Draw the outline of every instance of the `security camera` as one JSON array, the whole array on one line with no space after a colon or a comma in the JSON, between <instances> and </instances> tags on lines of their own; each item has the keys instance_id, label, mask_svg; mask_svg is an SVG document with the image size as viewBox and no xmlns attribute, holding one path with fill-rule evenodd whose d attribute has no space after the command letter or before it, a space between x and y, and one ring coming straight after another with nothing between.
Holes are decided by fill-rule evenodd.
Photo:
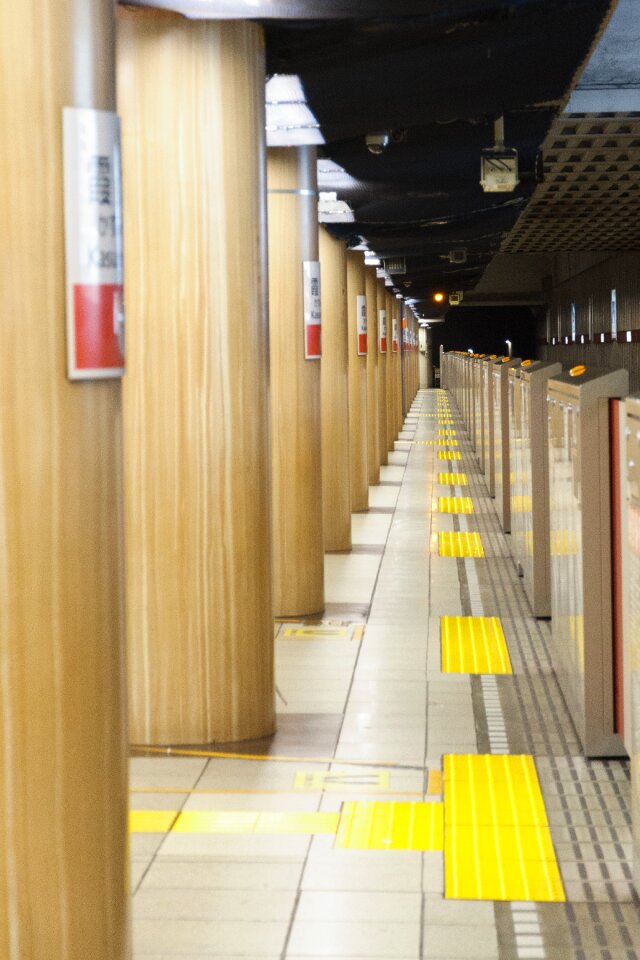
<instances>
[{"instance_id":1,"label":"security camera","mask_svg":"<svg viewBox=\"0 0 640 960\"><path fill-rule=\"evenodd\" d=\"M366 134L365 141L368 151L374 154L381 154L388 145L390 141L390 135L388 131Z\"/></svg>"}]
</instances>

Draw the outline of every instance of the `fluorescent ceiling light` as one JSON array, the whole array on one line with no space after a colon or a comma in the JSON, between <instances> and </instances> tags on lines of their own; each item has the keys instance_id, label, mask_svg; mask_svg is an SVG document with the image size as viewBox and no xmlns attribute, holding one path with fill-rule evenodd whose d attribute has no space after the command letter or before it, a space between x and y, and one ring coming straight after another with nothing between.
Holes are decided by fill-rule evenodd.
<instances>
[{"instance_id":1,"label":"fluorescent ceiling light","mask_svg":"<svg viewBox=\"0 0 640 960\"><path fill-rule=\"evenodd\" d=\"M319 222L327 223L331 222L335 223L340 222L353 222L355 219L353 211L345 201L338 200L336 192L320 192L319 197L318 210Z\"/></svg>"},{"instance_id":2,"label":"fluorescent ceiling light","mask_svg":"<svg viewBox=\"0 0 640 960\"><path fill-rule=\"evenodd\" d=\"M320 190L332 190L341 191L355 188L359 186L359 181L354 178L338 164L329 158L322 158L317 161L318 179L318 185Z\"/></svg>"},{"instance_id":3,"label":"fluorescent ceiling light","mask_svg":"<svg viewBox=\"0 0 640 960\"><path fill-rule=\"evenodd\" d=\"M275 75L266 83L266 134L267 146L295 146L323 144L325 142L317 120L308 106L300 78L295 75Z\"/></svg>"}]
</instances>

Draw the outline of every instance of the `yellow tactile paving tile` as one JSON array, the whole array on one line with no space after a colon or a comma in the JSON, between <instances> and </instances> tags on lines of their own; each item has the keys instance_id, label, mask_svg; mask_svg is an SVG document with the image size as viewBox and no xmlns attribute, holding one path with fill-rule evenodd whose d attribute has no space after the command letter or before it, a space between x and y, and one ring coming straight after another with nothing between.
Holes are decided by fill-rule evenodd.
<instances>
[{"instance_id":1,"label":"yellow tactile paving tile","mask_svg":"<svg viewBox=\"0 0 640 960\"><path fill-rule=\"evenodd\" d=\"M532 498L529 496L516 495L511 497L511 513L520 513L531 512L532 508Z\"/></svg>"},{"instance_id":2,"label":"yellow tactile paving tile","mask_svg":"<svg viewBox=\"0 0 640 960\"><path fill-rule=\"evenodd\" d=\"M444 761L445 849L445 896L454 899L544 901L562 902L565 898L534 762L532 756L466 755L446 755Z\"/></svg>"},{"instance_id":3,"label":"yellow tactile paving tile","mask_svg":"<svg viewBox=\"0 0 640 960\"><path fill-rule=\"evenodd\" d=\"M576 555L578 551L578 538L575 530L563 529L565 530L551 530L550 537L550 550L552 556Z\"/></svg>"},{"instance_id":4,"label":"yellow tactile paving tile","mask_svg":"<svg viewBox=\"0 0 640 960\"><path fill-rule=\"evenodd\" d=\"M459 446L459 443L457 439L448 438L441 438L436 441L438 445L445 447L452 447L454 448Z\"/></svg>"},{"instance_id":5,"label":"yellow tactile paving tile","mask_svg":"<svg viewBox=\"0 0 640 960\"><path fill-rule=\"evenodd\" d=\"M483 674L512 674L512 667L500 619L496 617L468 616L442 616L441 621L441 653L442 671L450 673Z\"/></svg>"},{"instance_id":6,"label":"yellow tactile paving tile","mask_svg":"<svg viewBox=\"0 0 640 960\"><path fill-rule=\"evenodd\" d=\"M472 497L438 497L438 510L440 513L459 514L470 514L474 513L474 507Z\"/></svg>"},{"instance_id":7,"label":"yellow tactile paving tile","mask_svg":"<svg viewBox=\"0 0 640 960\"><path fill-rule=\"evenodd\" d=\"M129 817L130 832L226 834L334 834L337 830L340 814L334 813L220 811L131 811Z\"/></svg>"},{"instance_id":8,"label":"yellow tactile paving tile","mask_svg":"<svg viewBox=\"0 0 640 960\"><path fill-rule=\"evenodd\" d=\"M455 450L447 451L439 450L437 455L439 460L461 460L462 456L460 452Z\"/></svg>"},{"instance_id":9,"label":"yellow tactile paving tile","mask_svg":"<svg viewBox=\"0 0 640 960\"><path fill-rule=\"evenodd\" d=\"M448 429L438 429L438 435L446 437L457 437L457 431Z\"/></svg>"},{"instance_id":10,"label":"yellow tactile paving tile","mask_svg":"<svg viewBox=\"0 0 640 960\"><path fill-rule=\"evenodd\" d=\"M442 472L438 474L438 483L444 485L449 485L464 486L468 485L468 478L466 473L446 473Z\"/></svg>"},{"instance_id":11,"label":"yellow tactile paving tile","mask_svg":"<svg viewBox=\"0 0 640 960\"><path fill-rule=\"evenodd\" d=\"M334 848L339 849L364 850L392 850L419 851L443 849L443 804L436 802L380 802L374 801L358 802L344 802Z\"/></svg>"},{"instance_id":12,"label":"yellow tactile paving tile","mask_svg":"<svg viewBox=\"0 0 640 960\"><path fill-rule=\"evenodd\" d=\"M480 534L476 532L458 532L444 531L438 533L438 543L440 556L449 557L472 557L481 558L485 556Z\"/></svg>"}]
</instances>

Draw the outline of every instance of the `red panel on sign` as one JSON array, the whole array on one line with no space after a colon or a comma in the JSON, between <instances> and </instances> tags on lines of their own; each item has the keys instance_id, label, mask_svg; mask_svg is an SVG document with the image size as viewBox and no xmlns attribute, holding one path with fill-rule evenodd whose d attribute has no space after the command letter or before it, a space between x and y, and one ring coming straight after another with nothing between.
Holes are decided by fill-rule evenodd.
<instances>
[{"instance_id":1,"label":"red panel on sign","mask_svg":"<svg viewBox=\"0 0 640 960\"><path fill-rule=\"evenodd\" d=\"M367 352L367 334L360 333L358 336L358 351L359 355L365 355Z\"/></svg>"},{"instance_id":2,"label":"red panel on sign","mask_svg":"<svg viewBox=\"0 0 640 960\"><path fill-rule=\"evenodd\" d=\"M82 370L120 368L124 366L124 360L114 326L115 295L122 296L122 285L74 285L75 358L76 368Z\"/></svg>"},{"instance_id":3,"label":"red panel on sign","mask_svg":"<svg viewBox=\"0 0 640 960\"><path fill-rule=\"evenodd\" d=\"M307 340L306 345L306 358L316 358L321 356L321 324L312 324L306 326L306 336Z\"/></svg>"},{"instance_id":4,"label":"red panel on sign","mask_svg":"<svg viewBox=\"0 0 640 960\"><path fill-rule=\"evenodd\" d=\"M382 337L380 340L380 352L385 353L387 352L387 341L386 337Z\"/></svg>"}]
</instances>

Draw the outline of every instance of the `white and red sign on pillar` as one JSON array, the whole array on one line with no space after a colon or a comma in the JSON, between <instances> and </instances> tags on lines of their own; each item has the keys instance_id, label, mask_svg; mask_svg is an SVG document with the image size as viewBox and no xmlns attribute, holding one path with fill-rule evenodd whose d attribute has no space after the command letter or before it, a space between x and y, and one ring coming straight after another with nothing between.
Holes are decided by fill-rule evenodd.
<instances>
[{"instance_id":1,"label":"white and red sign on pillar","mask_svg":"<svg viewBox=\"0 0 640 960\"><path fill-rule=\"evenodd\" d=\"M64 108L63 115L65 231L67 346L67 368L69 378L74 380L121 377L124 371L124 322L121 163L119 117L113 112L82 108Z\"/></svg>"},{"instance_id":2,"label":"white and red sign on pillar","mask_svg":"<svg viewBox=\"0 0 640 960\"><path fill-rule=\"evenodd\" d=\"M398 318L394 317L392 320L392 352L397 354L399 346L399 323Z\"/></svg>"},{"instance_id":3,"label":"white and red sign on pillar","mask_svg":"<svg viewBox=\"0 0 640 960\"><path fill-rule=\"evenodd\" d=\"M366 297L363 295L357 295L356 300L357 334L358 356L367 356L367 316Z\"/></svg>"},{"instance_id":4,"label":"white and red sign on pillar","mask_svg":"<svg viewBox=\"0 0 640 960\"><path fill-rule=\"evenodd\" d=\"M321 302L320 265L319 261L303 261L304 332L305 342L305 359L321 359Z\"/></svg>"},{"instance_id":5,"label":"white and red sign on pillar","mask_svg":"<svg viewBox=\"0 0 640 960\"><path fill-rule=\"evenodd\" d=\"M379 310L379 347L380 353L387 353L387 319L386 310Z\"/></svg>"}]
</instances>

